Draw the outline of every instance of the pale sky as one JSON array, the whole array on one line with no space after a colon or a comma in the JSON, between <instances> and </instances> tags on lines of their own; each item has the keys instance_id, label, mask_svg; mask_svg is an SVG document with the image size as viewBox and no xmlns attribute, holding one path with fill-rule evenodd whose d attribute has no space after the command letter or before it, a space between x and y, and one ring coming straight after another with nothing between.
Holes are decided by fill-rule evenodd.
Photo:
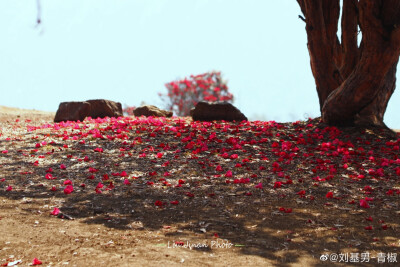
<instances>
[{"instance_id":1,"label":"pale sky","mask_svg":"<svg viewBox=\"0 0 400 267\"><path fill-rule=\"evenodd\" d=\"M130 106L139 106L142 102L164 107L157 93L166 93L165 83L194 74L215 70L221 71L235 97L234 104L250 119L274 120L278 122L293 121L320 115L316 90L310 67L304 23L297 17L301 12L295 0L99 0L42 0L42 24L36 27L36 0L1 0L0 5L0 87L2 92L0 105L48 111L56 111L60 102L103 98L117 101ZM400 128L399 104L400 94L398 89L393 95L386 112L385 121L389 127Z\"/></svg>"}]
</instances>

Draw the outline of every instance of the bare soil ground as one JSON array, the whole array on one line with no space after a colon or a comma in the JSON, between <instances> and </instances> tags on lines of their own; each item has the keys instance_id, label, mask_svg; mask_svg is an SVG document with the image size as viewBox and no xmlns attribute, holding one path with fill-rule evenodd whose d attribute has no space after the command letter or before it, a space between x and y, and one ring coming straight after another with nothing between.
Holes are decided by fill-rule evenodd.
<instances>
[{"instance_id":1,"label":"bare soil ground","mask_svg":"<svg viewBox=\"0 0 400 267\"><path fill-rule=\"evenodd\" d=\"M338 264L356 266L394 265L400 263L400 158L399 151L400 139L379 131L325 127L316 120L304 122L279 124L274 122L228 123L195 123L186 118L169 119L124 118L117 120L87 120L83 123L53 124L54 113L0 107L0 264L6 266L21 261L18 265L29 266L36 257L46 266L322 266Z\"/></svg>"}]
</instances>

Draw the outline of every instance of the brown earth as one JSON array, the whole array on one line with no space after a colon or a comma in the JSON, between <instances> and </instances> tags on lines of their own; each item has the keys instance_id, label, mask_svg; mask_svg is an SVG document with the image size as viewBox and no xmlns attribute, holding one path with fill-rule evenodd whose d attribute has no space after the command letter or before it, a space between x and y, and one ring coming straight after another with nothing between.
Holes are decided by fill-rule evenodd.
<instances>
[{"instance_id":1,"label":"brown earth","mask_svg":"<svg viewBox=\"0 0 400 267\"><path fill-rule=\"evenodd\" d=\"M167 185L160 179L147 178L155 184L150 186L140 180L149 172L162 170L161 161L155 157L148 159L137 158L137 162L118 157L121 152L118 146L108 140L87 139L87 143L78 145L45 129L37 129L32 132L25 131L27 125L41 125L52 122L54 113L0 107L0 151L8 150L0 156L0 191L0 264L6 264L20 259L22 266L30 265L35 257L41 260L45 266L282 266L326 266L334 263L319 260L322 254L371 253L370 263L345 263L352 266L366 266L377 265L376 253L400 253L399 225L400 221L399 195L388 197L379 193L375 197L382 198L367 210L347 204L347 198L357 200L365 195L359 190L366 184L346 183L343 178L315 187L312 182L296 182L311 176L309 167L305 166L302 173L296 168L286 171L294 180L293 186L276 190L261 180L254 183L263 182L264 189L255 189L253 184L227 184L222 180L205 178L200 164L185 160L185 169L171 159L170 170L175 170L177 179L185 179L182 189ZM113 177L103 181L96 172L96 180L87 180L89 165L106 173L127 170L131 185L124 187L122 177ZM74 192L67 195L62 192L59 179L71 179L74 184ZM399 178L389 184L381 181L374 185L384 192L390 189L400 189ZM100 180L106 187L112 180L116 189L102 191L101 195L94 193L94 188ZM218 162L225 171L233 168L233 159ZM107 153L97 154L85 150L90 143L90 151L99 146L107 149ZM35 153L35 144L43 140L55 140L54 144L43 145ZM155 147L163 140L173 145L175 141L158 139L153 143L140 144L144 150L150 144ZM53 174L57 180L47 180L43 178L50 167L54 169ZM326 200L325 195L327 191L332 191L341 198ZM53 216L49 214L57 206L65 216ZM254 162L252 169L261 170L262 162ZM290 207L294 210L288 213L280 211L280 207ZM299 197L298 190L307 190L306 198ZM375 230L369 232L363 228L369 224L373 224ZM66 162L67 170L59 170L60 162ZM85 154L90 158L89 162L79 161ZM246 170L238 171L239 177L246 177ZM388 226L385 230L380 229L383 219ZM375 219L372 223L366 222L368 215ZM310 201L308 195L312 193L316 200ZM367 137L374 141L377 137L372 134ZM288 123L286 136L292 130ZM80 183L86 183L86 188L78 187ZM53 186L57 188L55 192L48 190ZM157 200L161 201L161 206L154 205ZM40 166L32 166L37 159ZM179 205L168 204L178 200Z\"/></svg>"},{"instance_id":2,"label":"brown earth","mask_svg":"<svg viewBox=\"0 0 400 267\"><path fill-rule=\"evenodd\" d=\"M47 121L49 122L53 120L55 115L55 112L48 112L29 109L22 109L10 107L2 106L0 106L0 122L4 123L7 122L13 122L18 119L23 120L34 120L39 122L42 121Z\"/></svg>"}]
</instances>

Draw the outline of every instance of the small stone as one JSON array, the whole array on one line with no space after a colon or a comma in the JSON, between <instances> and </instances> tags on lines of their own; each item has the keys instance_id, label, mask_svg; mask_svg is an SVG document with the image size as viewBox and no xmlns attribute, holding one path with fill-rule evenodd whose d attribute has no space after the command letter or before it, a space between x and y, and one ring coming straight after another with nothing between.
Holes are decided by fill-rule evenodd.
<instances>
[{"instance_id":1,"label":"small stone","mask_svg":"<svg viewBox=\"0 0 400 267\"><path fill-rule=\"evenodd\" d=\"M147 105L136 108L133 112L134 116L138 117L139 116L145 116L164 117L172 117L173 113L173 112L165 110L159 109L158 107L151 105Z\"/></svg>"}]
</instances>

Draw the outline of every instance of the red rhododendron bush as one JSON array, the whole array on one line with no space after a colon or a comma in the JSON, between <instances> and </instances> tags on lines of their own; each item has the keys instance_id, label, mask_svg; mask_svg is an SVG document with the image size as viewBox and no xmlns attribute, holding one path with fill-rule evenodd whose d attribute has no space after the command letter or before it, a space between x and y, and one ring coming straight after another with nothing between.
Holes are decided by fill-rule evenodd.
<instances>
[{"instance_id":1,"label":"red rhododendron bush","mask_svg":"<svg viewBox=\"0 0 400 267\"><path fill-rule=\"evenodd\" d=\"M0 150L0 255L1 265L20 260L25 264L61 265L94 266L143 265L147 262L169 265L181 263L191 266L202 264L215 265L278 265L290 262L305 266L332 261L336 260L375 264L383 258L387 262L398 260L395 253L400 253L400 141L399 137L388 137L387 133L350 128L342 129L321 125L318 119L291 123L264 122L260 121L230 123L222 122L197 122L182 118L123 117L108 119L87 119L81 123L70 122L52 123L13 118L1 123Z\"/></svg>"},{"instance_id":2,"label":"red rhododendron bush","mask_svg":"<svg viewBox=\"0 0 400 267\"><path fill-rule=\"evenodd\" d=\"M159 95L164 102L167 110L173 111L176 116L190 116L190 110L200 101L214 102L219 101L233 102L233 96L229 91L227 84L222 78L221 73L216 71L212 71L197 75L192 75L188 78L185 78L181 80L173 81L165 84L167 91L167 95L159 94Z\"/></svg>"}]
</instances>

